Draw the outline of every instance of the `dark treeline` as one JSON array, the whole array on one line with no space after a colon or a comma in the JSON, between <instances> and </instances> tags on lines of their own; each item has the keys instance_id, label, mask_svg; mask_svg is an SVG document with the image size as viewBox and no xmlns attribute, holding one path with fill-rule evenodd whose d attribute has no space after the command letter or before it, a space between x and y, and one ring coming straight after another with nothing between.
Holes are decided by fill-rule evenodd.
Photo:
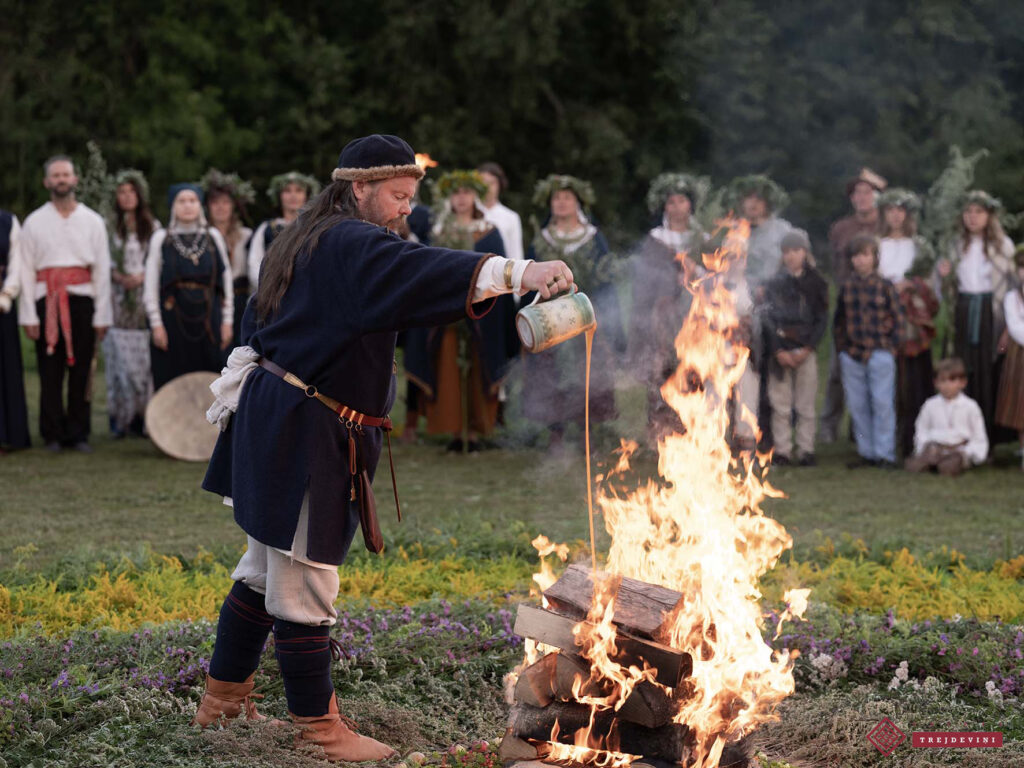
<instances>
[{"instance_id":1,"label":"dark treeline","mask_svg":"<svg viewBox=\"0 0 1024 768\"><path fill-rule=\"evenodd\" d=\"M97 139L111 167L132 166L145 170L158 193L171 181L196 178L210 165L239 172L260 186L273 174L295 167L326 180L342 145L356 134L398 132L450 168L496 158L513 180L509 203L525 211L534 180L554 170L592 179L599 196L597 216L620 243L646 224L643 195L651 178L663 170L685 169L710 174L717 185L743 172L768 172L792 193L787 217L822 237L828 221L846 210L842 179L866 164L900 185L924 190L945 165L950 144L992 150L978 170L978 183L1004 199L1010 211L1024 207L1024 57L1024 4L990 0L844 1L759 3L752 0L593 0L301 1L281 5L243 0L91 0L87 2L0 0L0 132L0 204L22 215L44 200L39 163L58 150L84 160L86 140Z\"/></svg>"}]
</instances>

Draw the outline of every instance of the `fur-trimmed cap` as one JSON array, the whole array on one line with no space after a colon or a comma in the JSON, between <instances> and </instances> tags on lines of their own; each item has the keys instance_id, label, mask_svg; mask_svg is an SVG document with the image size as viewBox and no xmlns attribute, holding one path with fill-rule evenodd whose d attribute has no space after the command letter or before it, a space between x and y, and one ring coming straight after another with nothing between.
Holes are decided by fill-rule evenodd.
<instances>
[{"instance_id":1,"label":"fur-trimmed cap","mask_svg":"<svg viewBox=\"0 0 1024 768\"><path fill-rule=\"evenodd\" d=\"M199 184L188 182L175 184L169 187L167 196L168 208L172 208L176 198L182 192L187 190L192 191L196 194L201 205L204 201L205 197L204 192Z\"/></svg>"},{"instance_id":2,"label":"fur-trimmed cap","mask_svg":"<svg viewBox=\"0 0 1024 768\"><path fill-rule=\"evenodd\" d=\"M340 155L337 168L332 172L331 180L360 181L375 181L407 176L412 176L418 180L424 176L424 171L416 162L415 154L409 144L398 136L374 134L353 140L346 145Z\"/></svg>"}]
</instances>

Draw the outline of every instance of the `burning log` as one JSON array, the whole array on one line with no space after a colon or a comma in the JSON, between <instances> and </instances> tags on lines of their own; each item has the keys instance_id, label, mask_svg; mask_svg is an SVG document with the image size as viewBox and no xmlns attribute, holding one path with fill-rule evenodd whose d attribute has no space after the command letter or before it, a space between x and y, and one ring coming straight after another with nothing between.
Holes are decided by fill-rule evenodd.
<instances>
[{"instance_id":1,"label":"burning log","mask_svg":"<svg viewBox=\"0 0 1024 768\"><path fill-rule=\"evenodd\" d=\"M578 698L575 688L580 680L578 696L603 697L609 695L609 688L590 678L590 672L583 658L560 652L548 654L522 672L516 684L514 698L516 702L539 708L547 707L556 701L573 701ZM677 709L677 700L662 687L645 680L637 684L616 715L621 719L651 728L657 728L669 723Z\"/></svg>"},{"instance_id":2,"label":"burning log","mask_svg":"<svg viewBox=\"0 0 1024 768\"><path fill-rule=\"evenodd\" d=\"M662 640L666 639L668 624L685 596L681 593L658 585L649 584L635 579L622 577L615 596L613 623L635 634L649 639ZM561 613L581 619L587 616L593 602L593 576L590 568L581 564L571 564L555 583L544 592L544 597Z\"/></svg>"},{"instance_id":3,"label":"burning log","mask_svg":"<svg viewBox=\"0 0 1024 768\"><path fill-rule=\"evenodd\" d=\"M516 684L514 698L518 702L542 708L547 706L556 700L571 700L575 698L574 688L578 678L581 686L580 694L586 696L604 696L608 694L596 683L590 680L590 672L584 660L577 656L563 652L548 654L522 672Z\"/></svg>"},{"instance_id":4,"label":"burning log","mask_svg":"<svg viewBox=\"0 0 1024 768\"><path fill-rule=\"evenodd\" d=\"M651 758L661 758L676 762L688 755L693 746L687 726L675 723L657 728L649 728L622 720L613 710L598 711L594 716L591 738L605 740L612 737L607 743L616 744L619 751ZM555 702L545 708L538 708L520 704L512 708L510 730L520 739L549 740L557 721L559 742L572 744L575 732L587 728L591 722L591 707L582 704L562 702Z\"/></svg>"},{"instance_id":5,"label":"burning log","mask_svg":"<svg viewBox=\"0 0 1024 768\"><path fill-rule=\"evenodd\" d=\"M670 722L678 707L677 701L662 688L644 679L635 686L632 692L618 712L618 716L626 721L635 723L650 728L658 728Z\"/></svg>"},{"instance_id":6,"label":"burning log","mask_svg":"<svg viewBox=\"0 0 1024 768\"><path fill-rule=\"evenodd\" d=\"M619 630L616 639L617 652L616 661L623 666L635 665L642 668L644 662L657 670L656 681L670 688L678 686L692 672L692 660L687 653L658 643L633 636ZM514 630L517 634L557 648L571 651L577 647L577 641L572 630L580 621L539 608L523 604L519 606Z\"/></svg>"},{"instance_id":7,"label":"burning log","mask_svg":"<svg viewBox=\"0 0 1024 768\"><path fill-rule=\"evenodd\" d=\"M507 763L536 760L547 756L550 750L549 746L545 744L533 744L517 737L509 727L501 741L498 754L503 763Z\"/></svg>"}]
</instances>

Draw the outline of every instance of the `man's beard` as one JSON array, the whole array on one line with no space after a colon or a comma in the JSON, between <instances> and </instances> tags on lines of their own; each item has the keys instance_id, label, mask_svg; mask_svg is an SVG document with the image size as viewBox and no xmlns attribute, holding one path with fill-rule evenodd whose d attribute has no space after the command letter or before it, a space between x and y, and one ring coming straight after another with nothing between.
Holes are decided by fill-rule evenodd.
<instances>
[{"instance_id":1,"label":"man's beard","mask_svg":"<svg viewBox=\"0 0 1024 768\"><path fill-rule=\"evenodd\" d=\"M400 216L390 219L384 220L384 213L381 206L377 204L376 196L372 196L366 200L364 204L360 207L360 215L364 220L377 225L385 227L393 231L398 232L402 227L406 217Z\"/></svg>"},{"instance_id":2,"label":"man's beard","mask_svg":"<svg viewBox=\"0 0 1024 768\"><path fill-rule=\"evenodd\" d=\"M66 199L74 194L76 189L74 185L60 184L50 188L50 192L52 196L62 199Z\"/></svg>"}]
</instances>

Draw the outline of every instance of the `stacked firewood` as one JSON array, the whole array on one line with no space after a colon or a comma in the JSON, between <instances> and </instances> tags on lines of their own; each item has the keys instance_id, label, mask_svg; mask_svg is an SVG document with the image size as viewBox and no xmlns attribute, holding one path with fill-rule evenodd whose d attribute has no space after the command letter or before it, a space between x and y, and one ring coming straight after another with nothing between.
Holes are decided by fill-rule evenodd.
<instances>
[{"instance_id":1,"label":"stacked firewood","mask_svg":"<svg viewBox=\"0 0 1024 768\"><path fill-rule=\"evenodd\" d=\"M686 683L692 669L690 655L663 644L683 595L677 591L622 577L614 597L615 661L624 666L653 667L655 682L645 680L636 685L618 710L610 708L593 713L590 705L579 702L573 688L583 697L607 697L612 691L610 680L592 679L590 663L582 657L573 628L588 615L593 599L592 571L581 564L571 565L554 585L544 592L548 608L520 605L514 632L557 649L522 671L515 686L509 729L502 742L501 757L506 763L546 758L552 741L573 745L575 733L592 723L591 738L612 750L673 763L686 763L694 747L687 726L671 722L682 701L693 692Z\"/></svg>"}]
</instances>

